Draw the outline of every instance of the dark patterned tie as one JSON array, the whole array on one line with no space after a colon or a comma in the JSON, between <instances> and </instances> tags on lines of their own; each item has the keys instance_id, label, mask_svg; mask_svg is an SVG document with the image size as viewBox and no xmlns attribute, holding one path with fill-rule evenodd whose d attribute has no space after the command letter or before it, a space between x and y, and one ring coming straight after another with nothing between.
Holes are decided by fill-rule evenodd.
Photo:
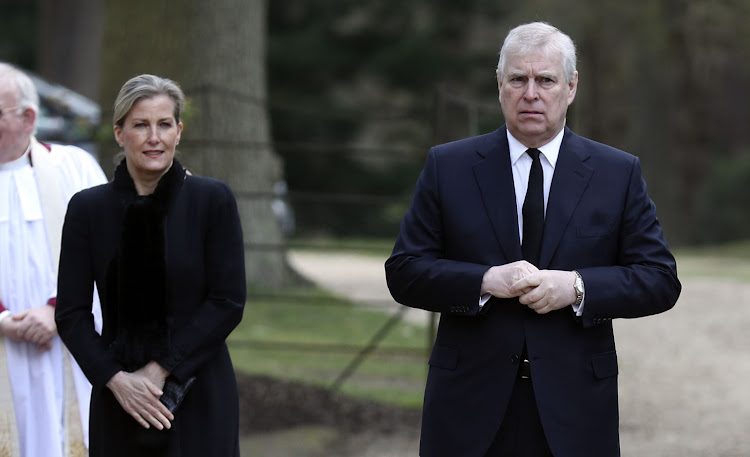
<instances>
[{"instance_id":1,"label":"dark patterned tie","mask_svg":"<svg viewBox=\"0 0 750 457\"><path fill-rule=\"evenodd\" d=\"M539 265L541 245L544 223L544 201L543 172L540 160L540 150L531 148L526 151L532 157L532 165L529 174L529 179L527 191L522 210L523 226L522 254L524 259L538 267Z\"/></svg>"}]
</instances>

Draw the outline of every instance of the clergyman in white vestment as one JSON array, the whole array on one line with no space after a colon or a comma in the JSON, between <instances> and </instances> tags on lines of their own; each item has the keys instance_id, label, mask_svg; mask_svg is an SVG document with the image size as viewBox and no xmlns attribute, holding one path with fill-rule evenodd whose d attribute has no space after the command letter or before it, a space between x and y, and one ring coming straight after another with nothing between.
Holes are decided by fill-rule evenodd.
<instances>
[{"instance_id":1,"label":"clergyman in white vestment","mask_svg":"<svg viewBox=\"0 0 750 457\"><path fill-rule=\"evenodd\" d=\"M61 230L68 200L76 191L106 182L104 173L91 155L77 147L41 144L33 137L38 113L38 96L31 80L14 67L0 62L0 335L0 455L16 457L75 457L87 455L88 407L91 387L78 366L61 343L54 325L54 310ZM100 324L100 309L96 295L91 315Z\"/></svg>"}]
</instances>

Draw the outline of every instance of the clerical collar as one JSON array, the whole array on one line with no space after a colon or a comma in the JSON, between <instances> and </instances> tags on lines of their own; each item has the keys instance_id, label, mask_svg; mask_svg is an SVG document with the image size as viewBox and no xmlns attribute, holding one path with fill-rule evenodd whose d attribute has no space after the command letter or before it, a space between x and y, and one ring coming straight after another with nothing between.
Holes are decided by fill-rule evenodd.
<instances>
[{"instance_id":1,"label":"clerical collar","mask_svg":"<svg viewBox=\"0 0 750 457\"><path fill-rule=\"evenodd\" d=\"M5 163L0 163L0 171L13 170L20 169L31 164L30 157L31 143L30 143L23 155L16 159L12 161Z\"/></svg>"}]
</instances>

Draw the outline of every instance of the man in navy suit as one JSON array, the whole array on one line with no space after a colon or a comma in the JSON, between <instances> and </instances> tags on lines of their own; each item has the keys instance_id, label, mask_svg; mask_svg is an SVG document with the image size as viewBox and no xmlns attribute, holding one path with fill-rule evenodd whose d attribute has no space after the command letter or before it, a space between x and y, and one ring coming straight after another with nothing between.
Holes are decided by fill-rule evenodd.
<instances>
[{"instance_id":1,"label":"man in navy suit","mask_svg":"<svg viewBox=\"0 0 750 457\"><path fill-rule=\"evenodd\" d=\"M499 97L506 124L495 132L431 148L386 268L387 283L394 298L402 304L442 313L425 390L420 455L424 457L619 457L617 378L618 366L611 319L653 315L673 307L681 291L674 258L670 253L644 182L638 157L576 135L565 124L567 108L574 101L578 80L575 45L567 35L546 23L531 23L512 29L503 44L497 69Z\"/></svg>"}]
</instances>

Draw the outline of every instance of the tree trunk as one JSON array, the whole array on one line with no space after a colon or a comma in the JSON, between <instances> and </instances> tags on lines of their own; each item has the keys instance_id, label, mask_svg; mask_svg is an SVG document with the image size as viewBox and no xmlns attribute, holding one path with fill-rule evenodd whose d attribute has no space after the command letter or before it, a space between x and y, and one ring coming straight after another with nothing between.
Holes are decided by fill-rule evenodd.
<instances>
[{"instance_id":1,"label":"tree trunk","mask_svg":"<svg viewBox=\"0 0 750 457\"><path fill-rule=\"evenodd\" d=\"M150 73L175 80L181 85L189 100L178 158L194 174L214 177L227 182L236 194L244 231L247 276L249 284L277 286L288 282L290 270L286 261L282 234L271 208L273 184L282 178L281 161L272 149L266 104L265 59L266 5L264 0L185 0L177 8L174 3L148 0L112 0L106 5L102 89L102 100L110 108L121 85L133 75ZM105 116L108 123L112 109L107 108ZM112 141L112 154L117 149Z\"/></svg>"},{"instance_id":2,"label":"tree trunk","mask_svg":"<svg viewBox=\"0 0 750 457\"><path fill-rule=\"evenodd\" d=\"M58 0L37 0L38 13L37 32L37 68L40 75L49 80L65 86L93 100L97 100L99 93L99 72L101 48L103 0L69 0L62 2Z\"/></svg>"}]
</instances>

